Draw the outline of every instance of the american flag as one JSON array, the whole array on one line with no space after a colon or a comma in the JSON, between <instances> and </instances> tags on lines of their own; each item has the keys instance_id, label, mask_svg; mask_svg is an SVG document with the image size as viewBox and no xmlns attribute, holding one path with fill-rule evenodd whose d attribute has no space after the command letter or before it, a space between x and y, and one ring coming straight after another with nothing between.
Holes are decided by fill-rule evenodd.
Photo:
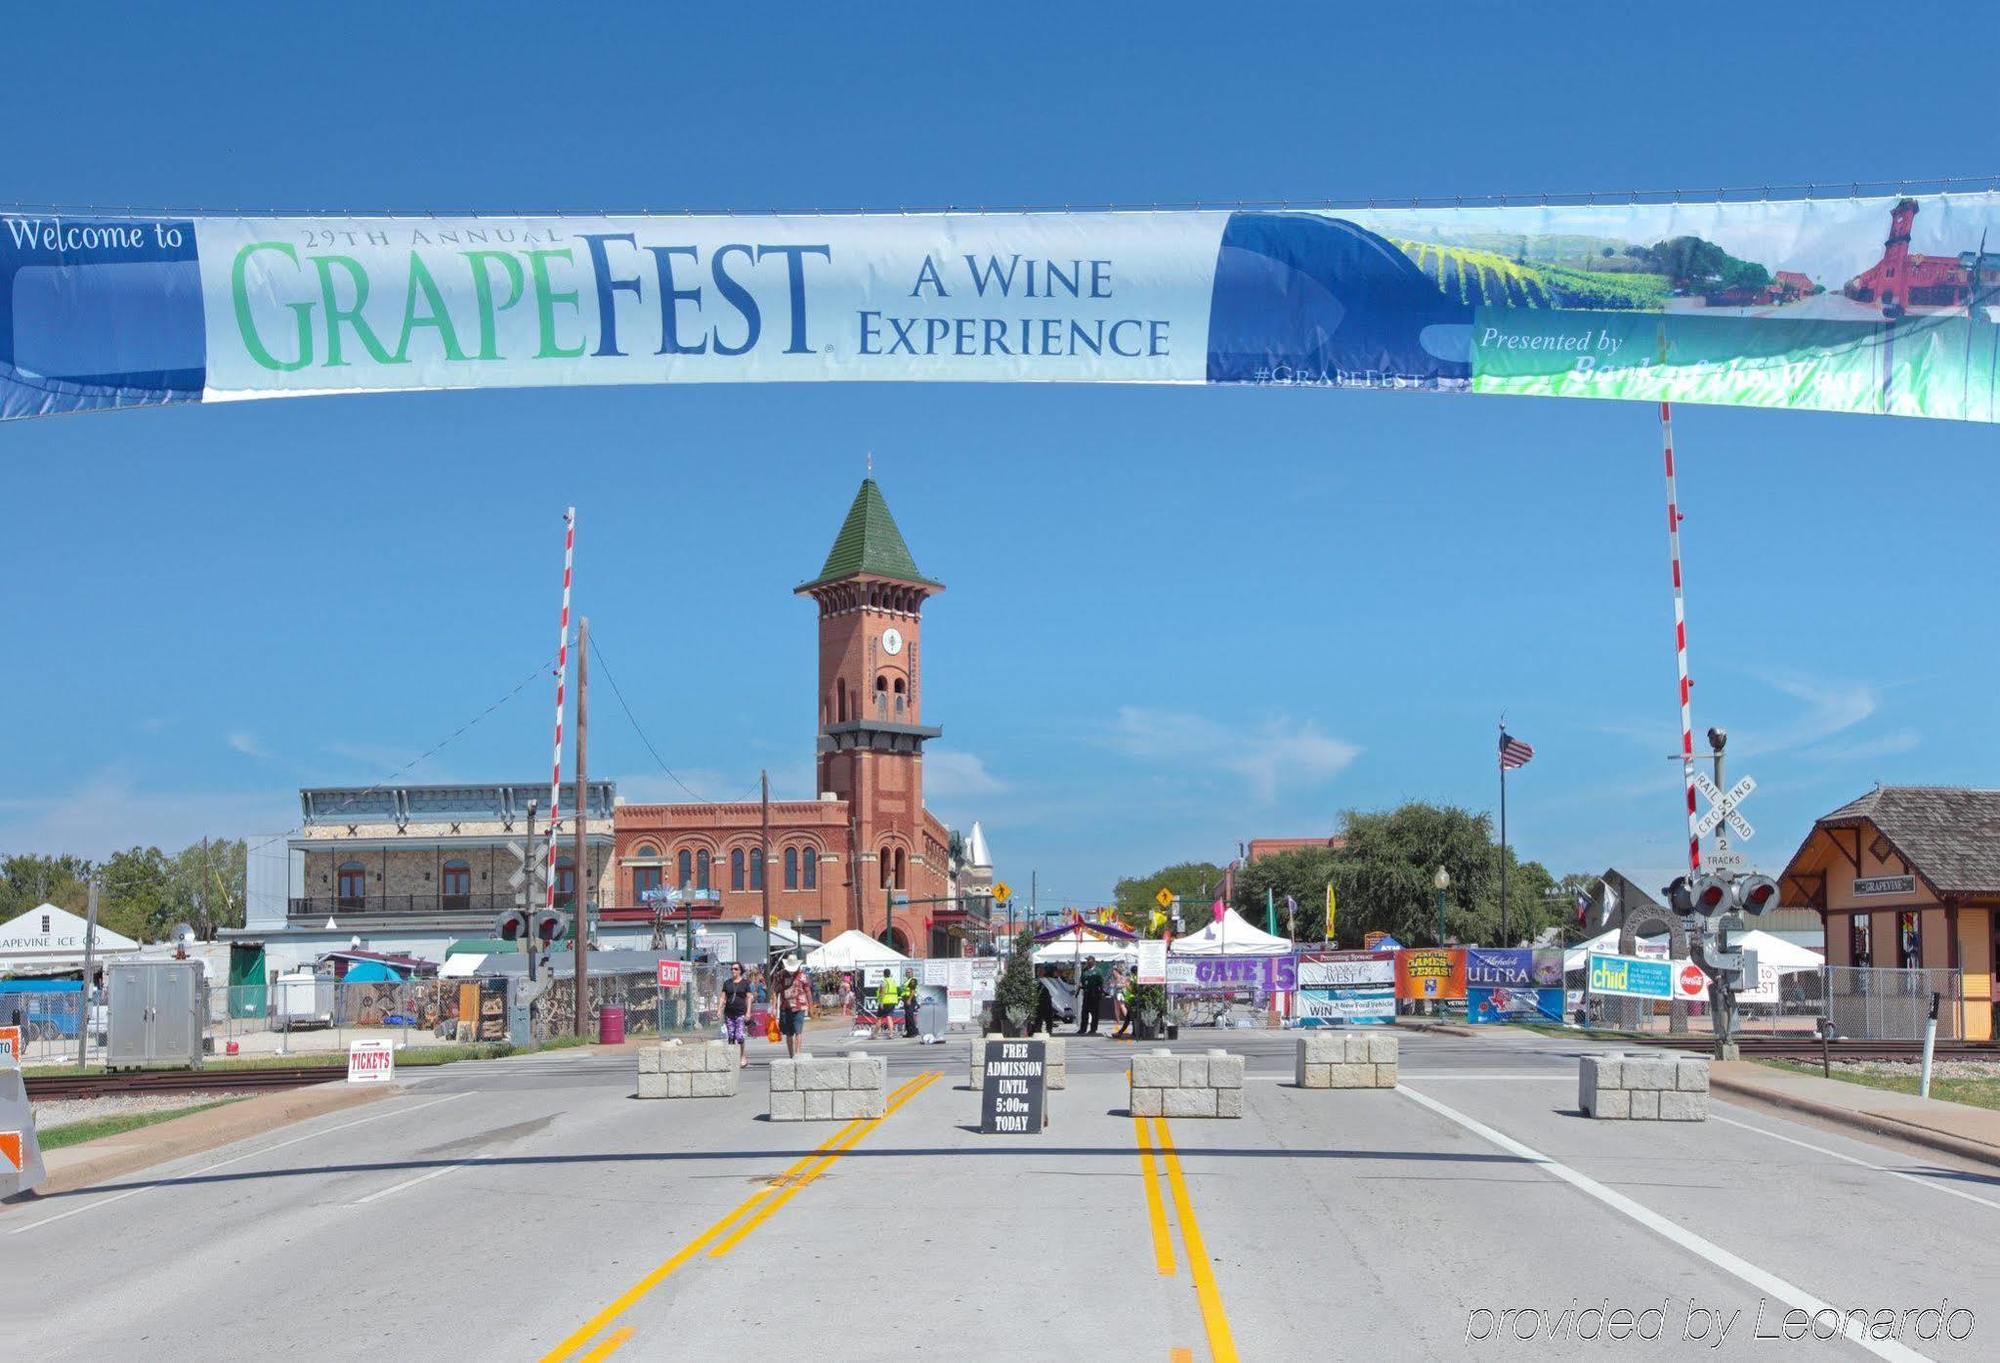
<instances>
[{"instance_id":1,"label":"american flag","mask_svg":"<svg viewBox=\"0 0 2000 1363\"><path fill-rule=\"evenodd\" d=\"M1513 737L1502 730L1499 739L1499 766L1504 770L1522 768L1532 759L1534 752L1532 746Z\"/></svg>"}]
</instances>

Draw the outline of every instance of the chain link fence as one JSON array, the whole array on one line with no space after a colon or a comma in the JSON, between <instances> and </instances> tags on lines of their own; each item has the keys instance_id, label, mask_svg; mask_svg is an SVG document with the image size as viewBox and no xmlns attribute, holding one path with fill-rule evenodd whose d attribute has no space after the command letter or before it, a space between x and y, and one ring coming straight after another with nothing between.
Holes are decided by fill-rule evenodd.
<instances>
[{"instance_id":1,"label":"chain link fence","mask_svg":"<svg viewBox=\"0 0 2000 1363\"><path fill-rule=\"evenodd\" d=\"M1964 1003L1961 971L1947 968L1881 968L1825 966L1826 1015L1840 1037L1871 1040L1922 1040L1933 993L1939 997L1938 1037L1956 1040L1964 1035Z\"/></svg>"}]
</instances>

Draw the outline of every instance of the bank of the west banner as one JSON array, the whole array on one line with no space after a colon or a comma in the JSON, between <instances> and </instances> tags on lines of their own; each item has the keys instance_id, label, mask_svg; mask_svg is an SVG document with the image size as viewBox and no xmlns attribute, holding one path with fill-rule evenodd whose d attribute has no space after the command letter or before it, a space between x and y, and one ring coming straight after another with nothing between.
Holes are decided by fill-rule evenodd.
<instances>
[{"instance_id":1,"label":"bank of the west banner","mask_svg":"<svg viewBox=\"0 0 2000 1363\"><path fill-rule=\"evenodd\" d=\"M0 416L301 394L593 384L838 381L1042 381L1412 389L1680 401L1995 421L2000 409L2000 202L1984 194L1739 203L1296 211L486 218L97 218L0 214Z\"/></svg>"}]
</instances>

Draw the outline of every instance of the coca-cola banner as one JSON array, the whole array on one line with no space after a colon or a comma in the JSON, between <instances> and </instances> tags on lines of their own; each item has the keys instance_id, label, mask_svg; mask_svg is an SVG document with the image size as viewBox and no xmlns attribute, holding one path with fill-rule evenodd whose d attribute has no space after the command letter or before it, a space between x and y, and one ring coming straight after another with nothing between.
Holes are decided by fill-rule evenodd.
<instances>
[{"instance_id":1,"label":"coca-cola banner","mask_svg":"<svg viewBox=\"0 0 2000 1363\"><path fill-rule=\"evenodd\" d=\"M2000 202L1987 195L1940 195L1784 201L1284 210L782 216L308 217L75 216L0 212L0 417L285 395L600 384L827 381L1048 381L1399 389L1678 401L1995 421L2000 409Z\"/></svg>"}]
</instances>

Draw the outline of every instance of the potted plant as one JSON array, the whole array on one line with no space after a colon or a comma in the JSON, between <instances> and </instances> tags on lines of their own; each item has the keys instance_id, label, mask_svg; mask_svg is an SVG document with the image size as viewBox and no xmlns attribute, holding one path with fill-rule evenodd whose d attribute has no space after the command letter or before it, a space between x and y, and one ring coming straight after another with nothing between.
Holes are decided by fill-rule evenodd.
<instances>
[{"instance_id":1,"label":"potted plant","mask_svg":"<svg viewBox=\"0 0 2000 1363\"><path fill-rule=\"evenodd\" d=\"M1136 1040L1158 1040L1166 1037L1170 1015L1168 999L1165 987L1157 983L1133 986L1130 1004L1132 1016L1133 1035Z\"/></svg>"},{"instance_id":2,"label":"potted plant","mask_svg":"<svg viewBox=\"0 0 2000 1363\"><path fill-rule=\"evenodd\" d=\"M1033 957L1034 940L1032 931L1024 930L1016 938L996 986L993 1013L996 1026L1008 1037L1024 1037L1032 1034L1035 1020L1040 1010L1040 986L1035 977Z\"/></svg>"}]
</instances>

